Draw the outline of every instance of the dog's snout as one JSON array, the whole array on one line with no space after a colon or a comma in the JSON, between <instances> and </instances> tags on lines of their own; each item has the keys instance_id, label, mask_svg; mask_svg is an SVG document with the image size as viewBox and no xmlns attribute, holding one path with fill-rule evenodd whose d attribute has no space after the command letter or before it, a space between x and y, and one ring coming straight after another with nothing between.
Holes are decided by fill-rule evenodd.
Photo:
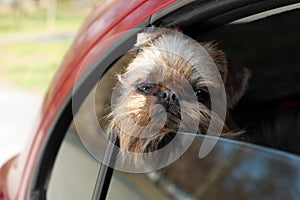
<instances>
[{"instance_id":1,"label":"dog's snout","mask_svg":"<svg viewBox=\"0 0 300 200\"><path fill-rule=\"evenodd\" d=\"M168 89L165 89L161 91L161 96L164 102L167 103L171 104L172 103L176 102L177 98L176 95L172 90Z\"/></svg>"},{"instance_id":2,"label":"dog's snout","mask_svg":"<svg viewBox=\"0 0 300 200\"><path fill-rule=\"evenodd\" d=\"M171 90L166 88L166 89L161 90L158 96L158 100L157 103L161 104L165 109L167 113L172 114L170 115L177 117L175 118L180 118L180 107L178 97L175 92Z\"/></svg>"}]
</instances>

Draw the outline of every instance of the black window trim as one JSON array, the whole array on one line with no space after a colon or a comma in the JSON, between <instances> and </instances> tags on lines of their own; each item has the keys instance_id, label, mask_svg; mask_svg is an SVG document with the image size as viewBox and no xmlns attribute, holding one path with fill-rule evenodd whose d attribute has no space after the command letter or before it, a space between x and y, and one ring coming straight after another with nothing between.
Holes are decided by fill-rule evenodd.
<instances>
[{"instance_id":1,"label":"black window trim","mask_svg":"<svg viewBox=\"0 0 300 200\"><path fill-rule=\"evenodd\" d=\"M158 26L169 27L180 27L184 33L192 37L198 36L200 32L204 33L223 26L233 21L259 13L269 10L285 6L294 4L299 3L299 0L284 0L286 1L278 0L224 0L220 1L210 0L196 0L198 1L193 1L187 5L183 6L183 7L172 12L165 8L166 16L161 13L152 16L151 20L151 24Z\"/></svg>"}]
</instances>

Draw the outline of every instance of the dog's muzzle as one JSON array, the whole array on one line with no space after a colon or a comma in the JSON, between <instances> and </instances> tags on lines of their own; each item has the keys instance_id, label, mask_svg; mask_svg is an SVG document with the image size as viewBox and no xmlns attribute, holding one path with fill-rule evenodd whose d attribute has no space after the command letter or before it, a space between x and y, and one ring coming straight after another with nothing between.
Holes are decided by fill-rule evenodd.
<instances>
[{"instance_id":1,"label":"dog's muzzle","mask_svg":"<svg viewBox=\"0 0 300 200\"><path fill-rule=\"evenodd\" d=\"M176 93L171 90L166 88L160 91L157 96L157 103L161 104L165 109L167 113L171 114L177 117L180 117L180 106L179 101L177 97Z\"/></svg>"}]
</instances>

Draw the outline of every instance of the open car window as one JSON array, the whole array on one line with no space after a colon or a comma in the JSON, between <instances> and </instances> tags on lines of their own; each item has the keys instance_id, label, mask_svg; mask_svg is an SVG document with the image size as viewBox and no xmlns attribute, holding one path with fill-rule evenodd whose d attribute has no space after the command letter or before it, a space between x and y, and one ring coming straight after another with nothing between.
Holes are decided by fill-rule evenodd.
<instances>
[{"instance_id":1,"label":"open car window","mask_svg":"<svg viewBox=\"0 0 300 200\"><path fill-rule=\"evenodd\" d=\"M163 169L151 173L135 174L115 170L108 194L108 199L118 199L122 197L114 191L122 191L122 196L133 199L221 199L272 199L298 199L300 188L299 156L283 152L285 151L300 154L299 145L299 127L300 121L299 108L300 84L299 79L300 71L299 52L296 50L300 44L299 36L300 30L298 25L300 17L300 12L296 4L284 10L278 10L274 13L270 13L266 16L254 16L254 18L247 18L243 21L236 21L208 32L201 32L201 28L195 29L196 23L183 28L183 32L190 34L199 41L217 41L228 57L229 62L238 63L250 69L252 74L248 90L236 109L232 111L232 116L239 126L244 128L248 137L260 145L268 146L274 149L224 139L220 138L217 144L209 155L202 159L198 157L200 147L204 138L200 135L196 137L195 141L182 157ZM163 25L168 24L171 17L161 21Z\"/></svg>"}]
</instances>

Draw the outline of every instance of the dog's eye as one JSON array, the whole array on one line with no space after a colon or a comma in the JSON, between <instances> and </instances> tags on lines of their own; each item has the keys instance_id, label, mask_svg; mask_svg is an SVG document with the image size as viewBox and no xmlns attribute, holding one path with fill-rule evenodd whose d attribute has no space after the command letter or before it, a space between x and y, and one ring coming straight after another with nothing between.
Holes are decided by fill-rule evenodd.
<instances>
[{"instance_id":1,"label":"dog's eye","mask_svg":"<svg viewBox=\"0 0 300 200\"><path fill-rule=\"evenodd\" d=\"M199 89L195 91L195 94L197 98L198 102L203 102L207 101L210 97L209 93L207 89Z\"/></svg>"},{"instance_id":2,"label":"dog's eye","mask_svg":"<svg viewBox=\"0 0 300 200\"><path fill-rule=\"evenodd\" d=\"M156 89L156 84L152 83L141 83L142 84L138 84L136 87L136 91L139 93L148 95L153 94L155 93Z\"/></svg>"}]
</instances>

